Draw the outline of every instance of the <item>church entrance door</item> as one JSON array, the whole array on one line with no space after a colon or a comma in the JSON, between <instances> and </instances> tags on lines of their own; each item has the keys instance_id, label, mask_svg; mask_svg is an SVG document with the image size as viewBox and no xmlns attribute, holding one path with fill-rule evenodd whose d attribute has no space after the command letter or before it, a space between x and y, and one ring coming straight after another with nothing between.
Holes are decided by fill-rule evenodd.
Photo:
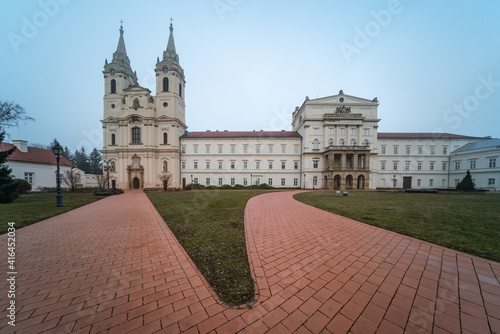
<instances>
[{"instance_id":1,"label":"church entrance door","mask_svg":"<svg viewBox=\"0 0 500 334\"><path fill-rule=\"evenodd\" d=\"M138 177L135 177L133 180L133 188L135 189L139 189L140 187L140 181Z\"/></svg>"}]
</instances>

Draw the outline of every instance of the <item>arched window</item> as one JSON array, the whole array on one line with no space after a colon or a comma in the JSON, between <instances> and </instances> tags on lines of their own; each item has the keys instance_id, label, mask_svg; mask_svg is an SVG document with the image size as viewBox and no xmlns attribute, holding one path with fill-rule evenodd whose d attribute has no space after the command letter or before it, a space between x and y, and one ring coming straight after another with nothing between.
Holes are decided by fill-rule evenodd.
<instances>
[{"instance_id":1,"label":"arched window","mask_svg":"<svg viewBox=\"0 0 500 334\"><path fill-rule=\"evenodd\" d=\"M140 128L136 127L134 128L132 128L132 143L135 144L139 144L141 143L141 139Z\"/></svg>"},{"instance_id":2,"label":"arched window","mask_svg":"<svg viewBox=\"0 0 500 334\"><path fill-rule=\"evenodd\" d=\"M355 139L351 139L350 144L350 146L355 146L356 142Z\"/></svg>"},{"instance_id":3,"label":"arched window","mask_svg":"<svg viewBox=\"0 0 500 334\"><path fill-rule=\"evenodd\" d=\"M163 80L163 90L161 91L165 92L168 92L169 90L169 79L166 77L164 77Z\"/></svg>"},{"instance_id":4,"label":"arched window","mask_svg":"<svg viewBox=\"0 0 500 334\"><path fill-rule=\"evenodd\" d=\"M363 146L369 146L369 142L366 138L363 143Z\"/></svg>"},{"instance_id":5,"label":"arched window","mask_svg":"<svg viewBox=\"0 0 500 334\"><path fill-rule=\"evenodd\" d=\"M115 145L115 134L111 134L111 145Z\"/></svg>"},{"instance_id":6,"label":"arched window","mask_svg":"<svg viewBox=\"0 0 500 334\"><path fill-rule=\"evenodd\" d=\"M319 149L319 140L317 139L316 138L313 142L313 149Z\"/></svg>"},{"instance_id":7,"label":"arched window","mask_svg":"<svg viewBox=\"0 0 500 334\"><path fill-rule=\"evenodd\" d=\"M179 95L182 99L182 85L183 84L179 83Z\"/></svg>"},{"instance_id":8,"label":"arched window","mask_svg":"<svg viewBox=\"0 0 500 334\"><path fill-rule=\"evenodd\" d=\"M116 81L117 80L113 79L111 81L111 92L109 93L114 94L116 93Z\"/></svg>"},{"instance_id":9,"label":"arched window","mask_svg":"<svg viewBox=\"0 0 500 334\"><path fill-rule=\"evenodd\" d=\"M339 145L341 146L344 146L345 142L344 139L342 139L339 141Z\"/></svg>"},{"instance_id":10,"label":"arched window","mask_svg":"<svg viewBox=\"0 0 500 334\"><path fill-rule=\"evenodd\" d=\"M318 180L318 179L315 175L313 178L313 186L317 186Z\"/></svg>"},{"instance_id":11,"label":"arched window","mask_svg":"<svg viewBox=\"0 0 500 334\"><path fill-rule=\"evenodd\" d=\"M165 161L163 163L163 172L167 172L168 170L168 163L169 162Z\"/></svg>"},{"instance_id":12,"label":"arched window","mask_svg":"<svg viewBox=\"0 0 500 334\"><path fill-rule=\"evenodd\" d=\"M333 146L334 144L334 140L333 139L329 139L328 144L329 146Z\"/></svg>"},{"instance_id":13,"label":"arched window","mask_svg":"<svg viewBox=\"0 0 500 334\"><path fill-rule=\"evenodd\" d=\"M168 135L165 131L165 133L163 133L163 144L168 144Z\"/></svg>"}]
</instances>

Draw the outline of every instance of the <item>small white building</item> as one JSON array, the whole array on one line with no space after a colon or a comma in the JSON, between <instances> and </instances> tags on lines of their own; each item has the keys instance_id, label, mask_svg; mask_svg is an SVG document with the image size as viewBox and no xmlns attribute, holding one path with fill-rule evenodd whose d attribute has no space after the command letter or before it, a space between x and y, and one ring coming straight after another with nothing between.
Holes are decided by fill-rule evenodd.
<instances>
[{"instance_id":1,"label":"small white building","mask_svg":"<svg viewBox=\"0 0 500 334\"><path fill-rule=\"evenodd\" d=\"M7 143L0 143L0 151L5 151L15 147L17 148L7 159L6 165L12 169L12 175L16 178L23 179L30 183L33 191L38 191L45 187L56 188L57 159L53 152L50 150L32 147L27 146L27 141L21 140L13 140L13 144ZM60 174L64 175L66 171L71 172L73 166L65 157L60 157ZM62 181L60 187L68 188Z\"/></svg>"},{"instance_id":2,"label":"small white building","mask_svg":"<svg viewBox=\"0 0 500 334\"><path fill-rule=\"evenodd\" d=\"M477 188L495 191L500 190L500 139L484 139L484 140L473 142L465 145L451 152L450 157L451 166L450 167L450 186L454 187L464 178L468 169Z\"/></svg>"}]
</instances>

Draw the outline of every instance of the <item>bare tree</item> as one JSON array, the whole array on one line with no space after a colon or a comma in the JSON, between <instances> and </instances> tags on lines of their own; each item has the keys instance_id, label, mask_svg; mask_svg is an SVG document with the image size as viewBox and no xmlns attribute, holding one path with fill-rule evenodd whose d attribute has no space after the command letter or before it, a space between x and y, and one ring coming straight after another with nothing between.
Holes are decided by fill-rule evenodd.
<instances>
[{"instance_id":1,"label":"bare tree","mask_svg":"<svg viewBox=\"0 0 500 334\"><path fill-rule=\"evenodd\" d=\"M170 184L172 178L172 174L169 172L164 173L160 174L160 180L164 181L163 182L163 187L164 191L167 191Z\"/></svg>"},{"instance_id":2,"label":"bare tree","mask_svg":"<svg viewBox=\"0 0 500 334\"><path fill-rule=\"evenodd\" d=\"M20 105L10 101L0 100L0 131L8 127L17 127L19 124L19 122L25 122L35 120L31 117L26 115L25 110Z\"/></svg>"},{"instance_id":3,"label":"bare tree","mask_svg":"<svg viewBox=\"0 0 500 334\"><path fill-rule=\"evenodd\" d=\"M76 173L73 173L73 170L67 170L62 173L62 179L65 184L73 191L76 189L76 186L79 182L80 184L80 175Z\"/></svg>"},{"instance_id":4,"label":"bare tree","mask_svg":"<svg viewBox=\"0 0 500 334\"><path fill-rule=\"evenodd\" d=\"M107 184L107 179L108 181L107 175L95 175L96 181L97 179L98 187L101 189L105 188Z\"/></svg>"}]
</instances>

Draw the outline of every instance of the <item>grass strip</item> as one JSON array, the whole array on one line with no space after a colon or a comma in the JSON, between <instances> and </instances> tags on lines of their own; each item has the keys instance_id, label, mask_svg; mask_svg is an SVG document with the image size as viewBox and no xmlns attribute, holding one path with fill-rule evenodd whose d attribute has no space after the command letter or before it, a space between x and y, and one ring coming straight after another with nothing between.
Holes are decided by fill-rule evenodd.
<instances>
[{"instance_id":1,"label":"grass strip","mask_svg":"<svg viewBox=\"0 0 500 334\"><path fill-rule=\"evenodd\" d=\"M149 193L148 196L171 230L214 290L223 301L230 305L240 305L250 301L254 295L254 283L251 276L247 254L244 227L244 211L246 203L252 197L269 191L262 190L209 190L157 193Z\"/></svg>"}]
</instances>

